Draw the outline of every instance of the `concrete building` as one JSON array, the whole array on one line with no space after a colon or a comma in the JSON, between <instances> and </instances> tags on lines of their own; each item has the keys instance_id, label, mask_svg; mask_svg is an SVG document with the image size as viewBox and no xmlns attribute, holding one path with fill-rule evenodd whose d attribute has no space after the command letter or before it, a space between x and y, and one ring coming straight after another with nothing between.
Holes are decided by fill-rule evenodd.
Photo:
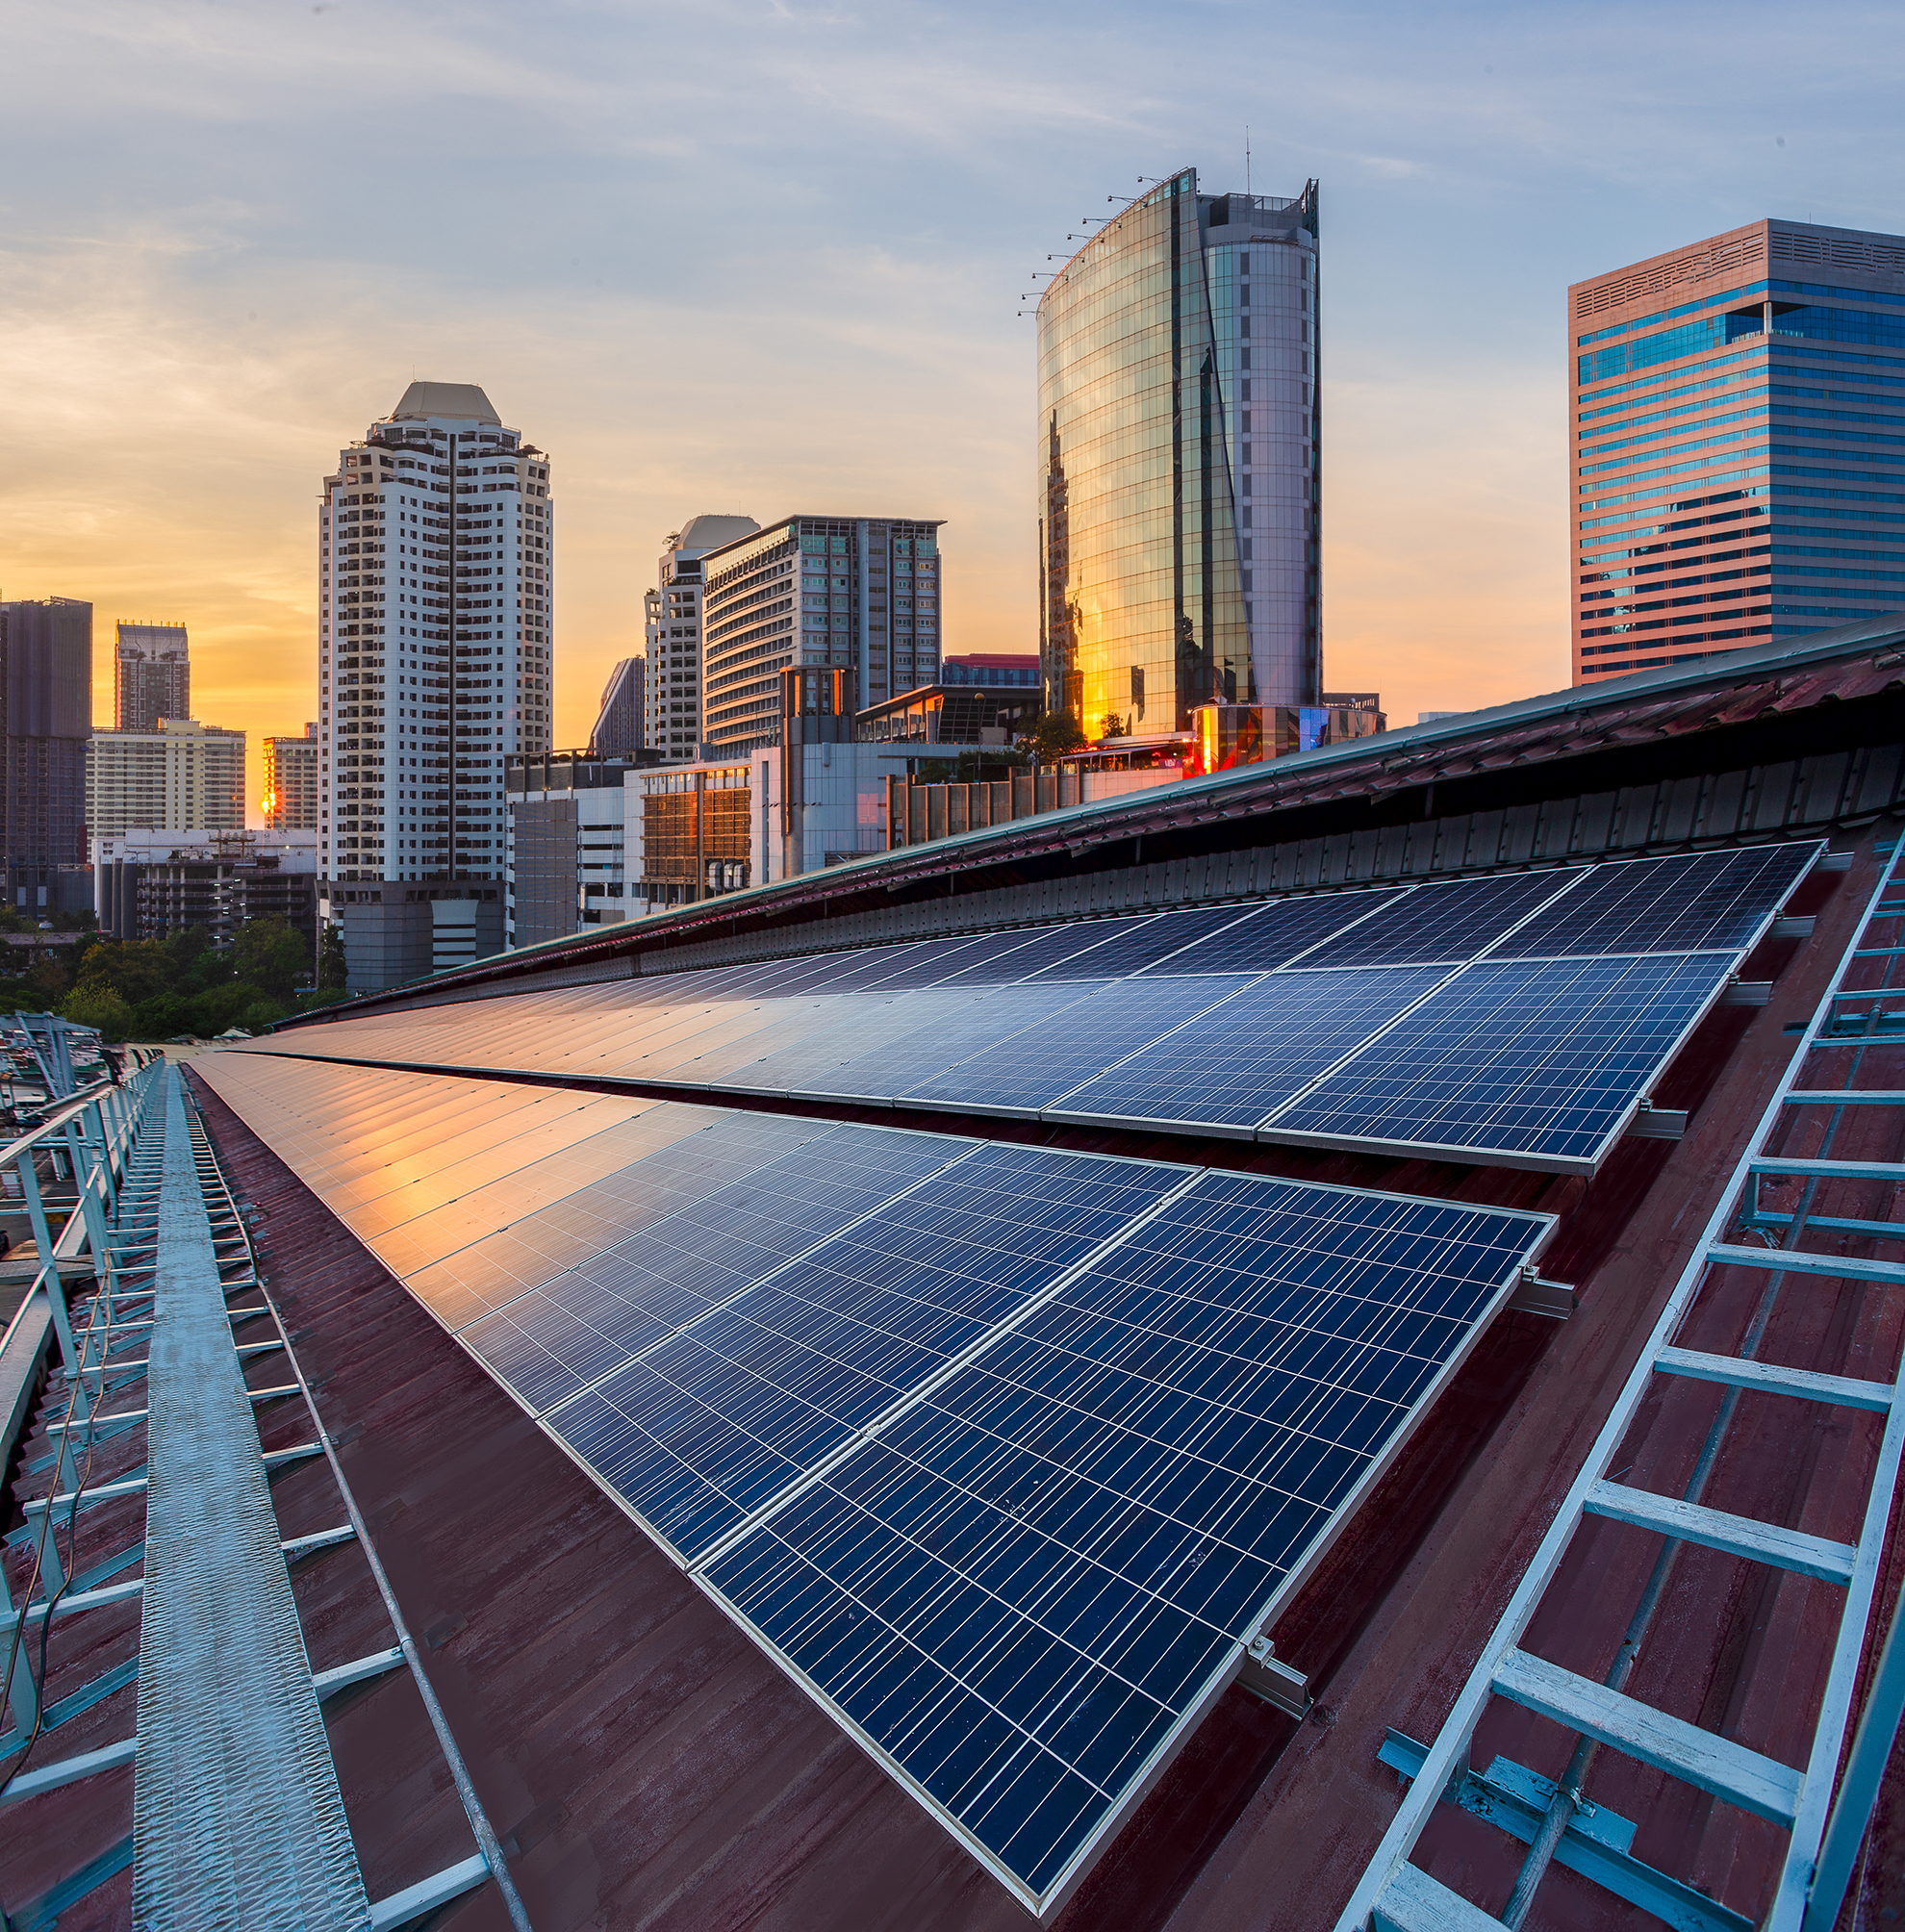
<instances>
[{"instance_id":1,"label":"concrete building","mask_svg":"<svg viewBox=\"0 0 1905 1932\"><path fill-rule=\"evenodd\" d=\"M636 772L627 779L630 795L625 810L627 891L636 912L646 914L795 877L886 850L888 777L906 775L920 747L911 743L856 739L852 671L808 667L779 673L772 742L738 758Z\"/></svg>"},{"instance_id":2,"label":"concrete building","mask_svg":"<svg viewBox=\"0 0 1905 1932\"><path fill-rule=\"evenodd\" d=\"M632 756L645 745L646 708L646 658L637 655L618 662L604 690L597 719L590 736L588 750L597 757Z\"/></svg>"},{"instance_id":3,"label":"concrete building","mask_svg":"<svg viewBox=\"0 0 1905 1932\"><path fill-rule=\"evenodd\" d=\"M21 911L81 910L91 902L90 882L85 878L87 822L86 793L87 743L91 734L91 604L82 599L56 597L0 603L0 649L4 649L4 718L0 718L5 743L5 852L8 903Z\"/></svg>"},{"instance_id":4,"label":"concrete building","mask_svg":"<svg viewBox=\"0 0 1905 1932\"><path fill-rule=\"evenodd\" d=\"M317 831L276 832L156 828L96 837L91 840L94 903L101 930L115 938L134 941L160 939L186 926L205 927L217 947L227 946L241 924L273 914L287 919L315 949L317 937Z\"/></svg>"},{"instance_id":5,"label":"concrete building","mask_svg":"<svg viewBox=\"0 0 1905 1932\"><path fill-rule=\"evenodd\" d=\"M702 708L703 560L709 551L754 533L760 527L750 517L701 514L667 538L658 566L657 587L646 594L645 745L659 751L663 763L694 762L702 755Z\"/></svg>"},{"instance_id":6,"label":"concrete building","mask_svg":"<svg viewBox=\"0 0 1905 1932\"><path fill-rule=\"evenodd\" d=\"M1576 685L1807 633L1905 608L1905 449L1896 390L1905 379L1905 236L1765 218L1571 286L1568 315L1574 541L1573 657Z\"/></svg>"},{"instance_id":7,"label":"concrete building","mask_svg":"<svg viewBox=\"0 0 1905 1932\"><path fill-rule=\"evenodd\" d=\"M273 735L264 739L265 785L261 805L269 830L308 829L316 833L319 823L318 727L316 722L307 722L303 736Z\"/></svg>"},{"instance_id":8,"label":"concrete building","mask_svg":"<svg viewBox=\"0 0 1905 1932\"><path fill-rule=\"evenodd\" d=\"M1036 653L970 653L942 660L938 681L862 706L855 720L855 739L868 742L963 748L989 746L1004 748L1033 729L1042 715L1040 662Z\"/></svg>"},{"instance_id":9,"label":"concrete building","mask_svg":"<svg viewBox=\"0 0 1905 1932\"><path fill-rule=\"evenodd\" d=\"M115 625L114 692L115 728L121 731L153 731L163 719L186 719L191 717L188 627L182 623L139 623L120 621Z\"/></svg>"},{"instance_id":10,"label":"concrete building","mask_svg":"<svg viewBox=\"0 0 1905 1932\"><path fill-rule=\"evenodd\" d=\"M1201 703L1315 705L1322 687L1318 549L1321 499L1318 363L1318 194L1312 180L1296 198L1204 193L1187 168L1117 212L1054 276L1038 303L1041 639L1049 710L1071 712L1090 737L1182 731Z\"/></svg>"},{"instance_id":11,"label":"concrete building","mask_svg":"<svg viewBox=\"0 0 1905 1932\"><path fill-rule=\"evenodd\" d=\"M93 837L111 836L138 827L193 826L215 831L243 829L246 733L189 720L166 720L156 730L95 732L86 746L87 822Z\"/></svg>"},{"instance_id":12,"label":"concrete building","mask_svg":"<svg viewBox=\"0 0 1905 1932\"><path fill-rule=\"evenodd\" d=\"M477 385L412 382L391 414L344 450L324 484L319 515L319 870L329 914L342 925L353 990L379 988L475 947L499 949L505 836L504 760L511 753L547 750L551 737L554 530L548 456L502 421ZM438 914L435 904L469 899L475 912Z\"/></svg>"},{"instance_id":13,"label":"concrete building","mask_svg":"<svg viewBox=\"0 0 1905 1932\"><path fill-rule=\"evenodd\" d=\"M866 704L937 680L944 623L938 535L943 520L793 516L709 553L703 561L703 737L710 758L726 761L777 744L781 672L793 668L850 671Z\"/></svg>"},{"instance_id":14,"label":"concrete building","mask_svg":"<svg viewBox=\"0 0 1905 1932\"><path fill-rule=\"evenodd\" d=\"M630 914L624 867L624 816L628 778L649 761L648 755L600 756L591 750L513 755L507 762L506 945L521 947L615 922Z\"/></svg>"}]
</instances>

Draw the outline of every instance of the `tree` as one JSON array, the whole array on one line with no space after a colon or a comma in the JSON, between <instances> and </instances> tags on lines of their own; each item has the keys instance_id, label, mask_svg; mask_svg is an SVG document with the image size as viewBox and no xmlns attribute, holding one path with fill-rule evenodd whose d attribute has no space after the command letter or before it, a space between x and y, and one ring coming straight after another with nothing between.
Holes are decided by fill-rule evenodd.
<instances>
[{"instance_id":1,"label":"tree","mask_svg":"<svg viewBox=\"0 0 1905 1932\"><path fill-rule=\"evenodd\" d=\"M318 986L324 989L343 989L347 983L347 965L341 926L328 922L324 925L318 956Z\"/></svg>"},{"instance_id":2,"label":"tree","mask_svg":"<svg viewBox=\"0 0 1905 1932\"><path fill-rule=\"evenodd\" d=\"M1068 712L1046 712L1026 740L1040 762L1048 762L1083 749L1087 741L1077 718Z\"/></svg>"},{"instance_id":3,"label":"tree","mask_svg":"<svg viewBox=\"0 0 1905 1932\"><path fill-rule=\"evenodd\" d=\"M237 931L231 959L239 979L257 988L274 1001L289 997L296 983L311 974L303 938L284 916L276 914L243 923Z\"/></svg>"},{"instance_id":4,"label":"tree","mask_svg":"<svg viewBox=\"0 0 1905 1932\"><path fill-rule=\"evenodd\" d=\"M123 1041L134 1029L134 1015L125 1001L111 989L89 990L81 987L68 995L59 1009L62 1017L75 1024L97 1029L105 1039L114 1042Z\"/></svg>"}]
</instances>

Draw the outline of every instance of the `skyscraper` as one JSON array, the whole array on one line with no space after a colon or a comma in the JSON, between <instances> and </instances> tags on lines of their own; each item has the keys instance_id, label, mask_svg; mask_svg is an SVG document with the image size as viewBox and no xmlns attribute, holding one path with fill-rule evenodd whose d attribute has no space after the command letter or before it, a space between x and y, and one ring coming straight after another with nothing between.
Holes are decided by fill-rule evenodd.
<instances>
[{"instance_id":1,"label":"skyscraper","mask_svg":"<svg viewBox=\"0 0 1905 1932\"><path fill-rule=\"evenodd\" d=\"M591 732L588 750L593 756L632 756L644 744L646 659L638 655L618 662L605 688L597 719Z\"/></svg>"},{"instance_id":2,"label":"skyscraper","mask_svg":"<svg viewBox=\"0 0 1905 1932\"><path fill-rule=\"evenodd\" d=\"M82 869L86 862L86 745L91 734L91 603L57 596L46 600L0 602L5 646L6 848L9 902L18 909L60 905L60 869Z\"/></svg>"},{"instance_id":3,"label":"skyscraper","mask_svg":"<svg viewBox=\"0 0 1905 1932\"><path fill-rule=\"evenodd\" d=\"M1905 237L1765 219L1574 285L1569 292L1569 364L1574 497L1574 682L1688 661L1783 636L1816 631L1905 606Z\"/></svg>"},{"instance_id":4,"label":"skyscraper","mask_svg":"<svg viewBox=\"0 0 1905 1932\"><path fill-rule=\"evenodd\" d=\"M1197 703L1317 704L1321 692L1317 183L1293 198L1201 193L1193 168L1155 186L1109 219L1054 276L1038 303L1041 651L1049 708L1070 712L1089 731L1142 735L1184 729Z\"/></svg>"},{"instance_id":5,"label":"skyscraper","mask_svg":"<svg viewBox=\"0 0 1905 1932\"><path fill-rule=\"evenodd\" d=\"M494 911L495 946L502 944L497 885L503 872L505 755L550 746L553 520L547 456L502 423L479 386L413 381L392 413L343 451L320 500L319 876L343 916L346 952L359 939L351 984L365 987L430 969L429 906L470 897ZM475 945L485 951L488 913L478 912Z\"/></svg>"},{"instance_id":6,"label":"skyscraper","mask_svg":"<svg viewBox=\"0 0 1905 1932\"><path fill-rule=\"evenodd\" d=\"M781 670L805 667L851 670L858 706L886 701L892 696L937 680L944 621L937 535L943 520L795 516L724 545L703 558L703 738L718 760L738 757L780 743Z\"/></svg>"},{"instance_id":7,"label":"skyscraper","mask_svg":"<svg viewBox=\"0 0 1905 1932\"><path fill-rule=\"evenodd\" d=\"M268 828L274 830L302 829L316 831L318 825L318 726L308 722L303 736L275 735L264 738L265 788L261 805Z\"/></svg>"},{"instance_id":8,"label":"skyscraper","mask_svg":"<svg viewBox=\"0 0 1905 1932\"><path fill-rule=\"evenodd\" d=\"M702 739L701 711L703 559L708 551L759 530L751 517L700 514L667 538L659 563L657 587L646 594L647 670L645 678L646 744L659 751L663 763L691 763L699 756Z\"/></svg>"},{"instance_id":9,"label":"skyscraper","mask_svg":"<svg viewBox=\"0 0 1905 1932\"><path fill-rule=\"evenodd\" d=\"M187 628L183 623L136 623L120 621L116 623L114 698L115 726L118 730L152 732L162 719L190 719L189 643Z\"/></svg>"}]
</instances>

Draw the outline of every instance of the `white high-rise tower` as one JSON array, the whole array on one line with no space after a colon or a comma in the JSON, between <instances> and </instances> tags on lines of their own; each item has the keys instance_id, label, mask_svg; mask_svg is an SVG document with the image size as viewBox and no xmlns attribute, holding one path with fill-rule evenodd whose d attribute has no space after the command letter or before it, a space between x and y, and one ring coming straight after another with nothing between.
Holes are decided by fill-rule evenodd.
<instances>
[{"instance_id":1,"label":"white high-rise tower","mask_svg":"<svg viewBox=\"0 0 1905 1932\"><path fill-rule=\"evenodd\" d=\"M505 754L550 749L553 525L548 457L504 425L477 385L413 382L392 413L345 449L324 485L319 525L319 876L344 932L353 988L389 984L450 962L443 953L501 948ZM473 900L448 916L438 906L431 942L432 907Z\"/></svg>"}]
</instances>

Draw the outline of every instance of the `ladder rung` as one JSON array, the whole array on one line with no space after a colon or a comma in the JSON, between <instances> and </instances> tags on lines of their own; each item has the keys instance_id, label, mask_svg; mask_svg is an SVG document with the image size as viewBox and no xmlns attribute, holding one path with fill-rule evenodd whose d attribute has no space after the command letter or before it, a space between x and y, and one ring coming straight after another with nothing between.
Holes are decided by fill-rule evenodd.
<instances>
[{"instance_id":1,"label":"ladder rung","mask_svg":"<svg viewBox=\"0 0 1905 1932\"><path fill-rule=\"evenodd\" d=\"M1796 1816L1803 1774L1765 1756L1520 1650L1510 1650L1495 1668L1491 1685L1498 1694L1726 1800L1743 1810L1790 1829Z\"/></svg>"},{"instance_id":2,"label":"ladder rung","mask_svg":"<svg viewBox=\"0 0 1905 1932\"><path fill-rule=\"evenodd\" d=\"M1797 1250L1751 1248L1716 1243L1707 1249L1707 1258L1714 1263L1741 1266L1778 1273L1792 1273L1899 1284L1905 1284L1905 1263L1876 1260L1859 1257L1819 1255Z\"/></svg>"},{"instance_id":3,"label":"ladder rung","mask_svg":"<svg viewBox=\"0 0 1905 1932\"><path fill-rule=\"evenodd\" d=\"M1905 1093L1888 1090L1791 1090L1783 1098L1784 1105L1856 1106L1905 1106Z\"/></svg>"},{"instance_id":4,"label":"ladder rung","mask_svg":"<svg viewBox=\"0 0 1905 1932\"><path fill-rule=\"evenodd\" d=\"M1883 1240L1905 1240L1905 1223L1808 1214L1801 1223L1807 1231L1853 1233ZM1791 1214L1757 1212L1743 1217L1749 1226L1767 1228L1791 1228L1798 1217Z\"/></svg>"},{"instance_id":5,"label":"ladder rung","mask_svg":"<svg viewBox=\"0 0 1905 1932\"><path fill-rule=\"evenodd\" d=\"M1492 1927L1499 1931L1501 1922L1412 1865L1404 1862L1391 1876L1372 1910L1376 1932L1486 1932Z\"/></svg>"},{"instance_id":6,"label":"ladder rung","mask_svg":"<svg viewBox=\"0 0 1905 1932\"><path fill-rule=\"evenodd\" d=\"M1889 1385L1779 1366L1740 1358L1671 1348L1663 1349L1653 1364L1655 1371L1756 1391L1773 1393L1876 1411L1889 1411L1895 1392Z\"/></svg>"},{"instance_id":7,"label":"ladder rung","mask_svg":"<svg viewBox=\"0 0 1905 1932\"><path fill-rule=\"evenodd\" d=\"M1603 1480L1590 1487L1582 1506L1587 1513L1807 1576L1842 1585L1848 1583L1857 1552L1852 1546Z\"/></svg>"},{"instance_id":8,"label":"ladder rung","mask_svg":"<svg viewBox=\"0 0 1905 1932\"><path fill-rule=\"evenodd\" d=\"M1755 1174L1840 1180L1872 1180L1905 1182L1905 1162L1857 1161L1763 1157L1750 1161L1750 1171Z\"/></svg>"}]
</instances>

